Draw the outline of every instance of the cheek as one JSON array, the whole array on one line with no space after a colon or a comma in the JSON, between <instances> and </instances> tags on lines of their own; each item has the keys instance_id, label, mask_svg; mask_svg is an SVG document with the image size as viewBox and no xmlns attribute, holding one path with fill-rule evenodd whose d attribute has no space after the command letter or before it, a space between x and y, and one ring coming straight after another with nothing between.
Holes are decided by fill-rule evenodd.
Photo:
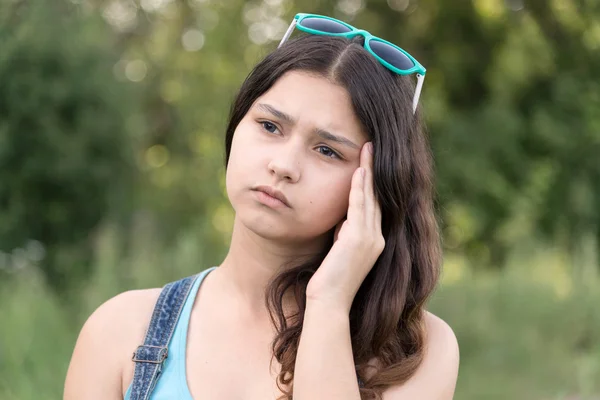
<instances>
[{"instance_id":1,"label":"cheek","mask_svg":"<svg viewBox=\"0 0 600 400\"><path fill-rule=\"evenodd\" d=\"M255 156L255 151L249 147L250 143L246 143L247 141L241 125L240 125L234 134L231 146L226 172L226 187L228 198L233 201L236 197L236 193L241 190L248 178L248 174L252 174L251 166L253 163L252 157Z\"/></svg>"},{"instance_id":2,"label":"cheek","mask_svg":"<svg viewBox=\"0 0 600 400\"><path fill-rule=\"evenodd\" d=\"M261 154L261 149L254 137L255 133L250 130L253 128L243 121L234 132L227 170L229 176L229 171L230 169L233 176L247 175L252 175L254 170L256 169L260 162Z\"/></svg>"},{"instance_id":3,"label":"cheek","mask_svg":"<svg viewBox=\"0 0 600 400\"><path fill-rule=\"evenodd\" d=\"M330 225L335 225L346 215L348 207L351 175L344 173L340 173L340 175L335 177L330 175L328 179L318 183L315 187L310 190L311 195L307 205L310 209L307 214L314 223Z\"/></svg>"},{"instance_id":4,"label":"cheek","mask_svg":"<svg viewBox=\"0 0 600 400\"><path fill-rule=\"evenodd\" d=\"M238 169L244 166L244 163L248 163L247 159L252 156L254 152L248 147L252 145L250 144L248 138L248 134L244 132L244 128L242 124L240 124L234 133L231 148L229 160L228 168L233 167L231 168Z\"/></svg>"}]
</instances>

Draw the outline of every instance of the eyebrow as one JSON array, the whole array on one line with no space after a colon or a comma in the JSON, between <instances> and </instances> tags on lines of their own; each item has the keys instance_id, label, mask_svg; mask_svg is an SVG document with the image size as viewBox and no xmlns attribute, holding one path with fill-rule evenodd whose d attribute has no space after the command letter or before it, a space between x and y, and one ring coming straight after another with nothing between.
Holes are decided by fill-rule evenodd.
<instances>
[{"instance_id":1,"label":"eyebrow","mask_svg":"<svg viewBox=\"0 0 600 400\"><path fill-rule=\"evenodd\" d=\"M318 128L314 130L314 133L325 140L335 142L356 149L360 149L360 146L356 144L350 140L346 138L341 136L337 136L323 129ZM257 106L260 110L267 112L271 114L277 118L290 125L295 125L297 121L294 117L279 110L268 104L262 103L258 103Z\"/></svg>"}]
</instances>

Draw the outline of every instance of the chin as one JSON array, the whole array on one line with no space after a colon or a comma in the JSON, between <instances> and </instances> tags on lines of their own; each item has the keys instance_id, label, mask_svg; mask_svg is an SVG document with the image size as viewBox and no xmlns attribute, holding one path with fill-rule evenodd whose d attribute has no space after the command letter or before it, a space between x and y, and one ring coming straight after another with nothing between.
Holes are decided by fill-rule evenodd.
<instances>
[{"instance_id":1,"label":"chin","mask_svg":"<svg viewBox=\"0 0 600 400\"><path fill-rule=\"evenodd\" d=\"M286 225L291 222L283 220L278 215L269 215L269 210L245 209L247 210L240 210L236 214L244 228L263 238L273 240L289 240L288 236L292 234L291 230Z\"/></svg>"},{"instance_id":2,"label":"chin","mask_svg":"<svg viewBox=\"0 0 600 400\"><path fill-rule=\"evenodd\" d=\"M254 210L249 210L248 214L238 213L239 221L244 228L261 238L286 245L292 244L300 246L315 239L320 235L308 231L296 222L282 219L264 212L257 212Z\"/></svg>"},{"instance_id":3,"label":"chin","mask_svg":"<svg viewBox=\"0 0 600 400\"><path fill-rule=\"evenodd\" d=\"M257 213L257 215L249 216L239 215L240 219L239 221L244 228L261 238L285 245L293 245L301 247L307 246L312 247L317 243L329 242L333 234L333 229L326 231L314 231L314 223L311 229L303 229L302 224L286 222L267 216Z\"/></svg>"}]
</instances>

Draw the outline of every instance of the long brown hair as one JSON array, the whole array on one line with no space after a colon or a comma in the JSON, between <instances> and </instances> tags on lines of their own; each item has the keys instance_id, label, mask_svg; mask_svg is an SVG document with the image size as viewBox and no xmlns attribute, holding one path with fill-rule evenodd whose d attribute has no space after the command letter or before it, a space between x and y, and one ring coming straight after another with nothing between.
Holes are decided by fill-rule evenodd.
<instances>
[{"instance_id":1,"label":"long brown hair","mask_svg":"<svg viewBox=\"0 0 600 400\"><path fill-rule=\"evenodd\" d=\"M269 90L284 73L294 70L310 72L327 78L345 88L349 93L355 113L374 146L374 190L382 211L382 230L386 243L384 250L357 292L350 311L351 342L357 374L366 383L361 390L361 399L380 399L385 388L404 382L413 375L423 358L425 345L424 312L425 303L437 284L441 260L440 240L433 202L433 173L432 158L419 109L413 116L412 99L414 91L414 78L394 74L379 63L362 47L361 38L349 39L312 35L305 35L289 42L272 52L256 65L242 85L232 105L225 141L226 163L228 163L234 131L257 98ZM309 260L300 260L294 265L285 267L271 281L265 293L265 301L277 333L272 345L273 355L282 366L276 385L284 392L283 399L291 400L294 369L306 303L305 291L309 280L327 254L328 247L323 253ZM295 295L300 312L290 319L283 313L283 298L289 290ZM368 363L374 356L380 364L380 368L369 380L365 379Z\"/></svg>"}]
</instances>

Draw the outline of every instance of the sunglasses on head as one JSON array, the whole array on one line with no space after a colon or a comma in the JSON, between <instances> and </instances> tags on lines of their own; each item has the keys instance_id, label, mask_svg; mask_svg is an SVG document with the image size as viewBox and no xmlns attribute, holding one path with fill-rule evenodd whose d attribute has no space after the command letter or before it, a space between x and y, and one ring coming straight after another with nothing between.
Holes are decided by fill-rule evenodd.
<instances>
[{"instance_id":1,"label":"sunglasses on head","mask_svg":"<svg viewBox=\"0 0 600 400\"><path fill-rule=\"evenodd\" d=\"M289 38L295 27L302 31L312 34L320 35L335 36L350 38L360 35L364 37L364 47L368 51L384 66L397 74L404 75L417 74L417 84L413 101L413 113L416 111L425 76L426 70L418 61L407 52L401 48L391 43L373 35L367 31L358 29L342 21L329 17L320 15L299 13L294 18L281 41L278 48Z\"/></svg>"}]
</instances>

